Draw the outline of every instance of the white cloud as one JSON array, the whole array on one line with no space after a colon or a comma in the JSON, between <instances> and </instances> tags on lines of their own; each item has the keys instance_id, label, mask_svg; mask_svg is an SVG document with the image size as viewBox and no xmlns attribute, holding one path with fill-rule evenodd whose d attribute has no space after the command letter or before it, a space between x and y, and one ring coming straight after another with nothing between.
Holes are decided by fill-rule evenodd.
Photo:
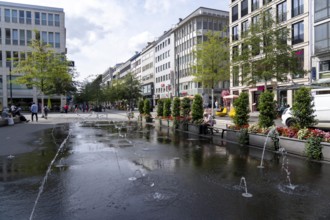
<instances>
[{"instance_id":1,"label":"white cloud","mask_svg":"<svg viewBox=\"0 0 330 220\"><path fill-rule=\"evenodd\" d=\"M154 40L155 38L150 32L146 31L143 32L138 34L132 37L128 40L128 47L130 51L137 51L141 50L141 48L145 47L147 44L147 42L150 42Z\"/></svg>"}]
</instances>

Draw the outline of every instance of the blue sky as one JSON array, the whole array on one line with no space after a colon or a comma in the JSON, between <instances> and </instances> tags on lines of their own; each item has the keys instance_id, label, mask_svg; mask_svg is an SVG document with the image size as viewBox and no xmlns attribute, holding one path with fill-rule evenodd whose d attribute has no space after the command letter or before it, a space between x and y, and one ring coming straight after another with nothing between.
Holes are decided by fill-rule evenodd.
<instances>
[{"instance_id":1,"label":"blue sky","mask_svg":"<svg viewBox=\"0 0 330 220\"><path fill-rule=\"evenodd\" d=\"M102 74L108 67L113 66L117 63L126 61L137 51L141 51L148 41L152 41L161 35L166 30L170 29L173 25L177 23L179 18L184 18L200 6L228 11L230 0L129 0L6 0L10 2L63 8L66 16L67 42L68 58L75 61L76 68L79 75L78 80L93 80L97 74Z\"/></svg>"}]
</instances>

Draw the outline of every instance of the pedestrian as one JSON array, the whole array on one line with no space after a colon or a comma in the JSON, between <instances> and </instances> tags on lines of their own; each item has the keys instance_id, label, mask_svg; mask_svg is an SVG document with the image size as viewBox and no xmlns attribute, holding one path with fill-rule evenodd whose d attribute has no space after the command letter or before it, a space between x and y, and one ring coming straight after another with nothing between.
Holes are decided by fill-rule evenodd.
<instances>
[{"instance_id":1,"label":"pedestrian","mask_svg":"<svg viewBox=\"0 0 330 220\"><path fill-rule=\"evenodd\" d=\"M35 114L36 117L36 122L38 122L38 105L33 102L30 108L31 114L31 120L32 122Z\"/></svg>"},{"instance_id":2,"label":"pedestrian","mask_svg":"<svg viewBox=\"0 0 330 220\"><path fill-rule=\"evenodd\" d=\"M65 113L68 113L68 108L69 108L67 104L66 105L65 103L64 108Z\"/></svg>"},{"instance_id":3,"label":"pedestrian","mask_svg":"<svg viewBox=\"0 0 330 220\"><path fill-rule=\"evenodd\" d=\"M45 118L46 120L48 115L49 109L47 106L44 106L44 110Z\"/></svg>"},{"instance_id":4,"label":"pedestrian","mask_svg":"<svg viewBox=\"0 0 330 220\"><path fill-rule=\"evenodd\" d=\"M215 108L218 109L218 101L216 99L215 104Z\"/></svg>"}]
</instances>

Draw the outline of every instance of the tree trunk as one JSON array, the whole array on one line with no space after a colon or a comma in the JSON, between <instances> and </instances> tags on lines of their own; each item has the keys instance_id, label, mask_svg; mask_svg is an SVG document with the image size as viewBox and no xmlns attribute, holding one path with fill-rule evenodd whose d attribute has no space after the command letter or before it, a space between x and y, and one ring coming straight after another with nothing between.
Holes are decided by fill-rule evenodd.
<instances>
[{"instance_id":1,"label":"tree trunk","mask_svg":"<svg viewBox=\"0 0 330 220\"><path fill-rule=\"evenodd\" d=\"M216 115L214 113L214 89L212 86L211 93L211 98L212 96L211 101L212 102L211 105L212 116Z\"/></svg>"}]
</instances>

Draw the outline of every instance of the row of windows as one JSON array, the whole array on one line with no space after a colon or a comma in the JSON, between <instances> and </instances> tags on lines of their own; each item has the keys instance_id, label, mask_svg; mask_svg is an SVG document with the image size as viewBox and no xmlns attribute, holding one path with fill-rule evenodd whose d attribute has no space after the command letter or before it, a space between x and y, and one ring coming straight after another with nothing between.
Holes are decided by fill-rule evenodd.
<instances>
[{"instance_id":1,"label":"row of windows","mask_svg":"<svg viewBox=\"0 0 330 220\"><path fill-rule=\"evenodd\" d=\"M315 53L320 53L329 52L330 50L330 22L329 22L316 26L315 27Z\"/></svg>"},{"instance_id":2,"label":"row of windows","mask_svg":"<svg viewBox=\"0 0 330 220\"><path fill-rule=\"evenodd\" d=\"M314 13L314 15L315 21L319 21L330 17L330 0L314 0L315 15Z\"/></svg>"},{"instance_id":3,"label":"row of windows","mask_svg":"<svg viewBox=\"0 0 330 220\"><path fill-rule=\"evenodd\" d=\"M149 63L143 66L142 69L143 72L153 67L153 62L152 62L150 63Z\"/></svg>"},{"instance_id":4,"label":"row of windows","mask_svg":"<svg viewBox=\"0 0 330 220\"><path fill-rule=\"evenodd\" d=\"M168 45L170 45L170 39L167 39L161 43L157 46L156 45L156 49L155 47L156 52L164 48Z\"/></svg>"},{"instance_id":5,"label":"row of windows","mask_svg":"<svg viewBox=\"0 0 330 220\"><path fill-rule=\"evenodd\" d=\"M4 30L5 44L7 45L26 46L30 44L32 39L32 30L14 29L5 28ZM60 33L58 32L43 32L45 31L41 32L41 41L46 44L48 44L53 48L60 48ZM2 44L2 37L3 39L2 29L0 29L0 44Z\"/></svg>"},{"instance_id":6,"label":"row of windows","mask_svg":"<svg viewBox=\"0 0 330 220\"><path fill-rule=\"evenodd\" d=\"M167 87L157 88L156 89L156 93L162 93L167 92L171 90L171 87L169 86L165 86Z\"/></svg>"},{"instance_id":7,"label":"row of windows","mask_svg":"<svg viewBox=\"0 0 330 220\"><path fill-rule=\"evenodd\" d=\"M304 24L303 20L292 25L292 45L304 42ZM239 34L238 25L237 25L233 27L232 28L232 41L236 41L239 40ZM243 34L245 33L247 24L244 22L242 22L241 27L241 35L245 35Z\"/></svg>"},{"instance_id":8,"label":"row of windows","mask_svg":"<svg viewBox=\"0 0 330 220\"><path fill-rule=\"evenodd\" d=\"M0 67L3 67L3 63L5 60L5 67L11 67L15 66L17 62L21 60L25 60L26 56L30 56L31 54L31 52L26 52L10 51L0 51ZM2 53L4 52L4 54Z\"/></svg>"},{"instance_id":9,"label":"row of windows","mask_svg":"<svg viewBox=\"0 0 330 220\"><path fill-rule=\"evenodd\" d=\"M157 67L156 68L156 73L160 72L164 70L168 70L167 69L171 68L170 62L168 62L164 64Z\"/></svg>"},{"instance_id":10,"label":"row of windows","mask_svg":"<svg viewBox=\"0 0 330 220\"><path fill-rule=\"evenodd\" d=\"M163 60L163 59L167 59L165 58L170 57L170 50L169 50L164 53L156 57L156 63Z\"/></svg>"},{"instance_id":11,"label":"row of windows","mask_svg":"<svg viewBox=\"0 0 330 220\"><path fill-rule=\"evenodd\" d=\"M14 9L4 9L4 18L5 22L12 23L28 24L32 24L32 20L33 20L31 11L18 10ZM54 26L59 27L60 25L60 14L46 13L42 12L34 12L34 23L35 25ZM1 20L1 7L0 9L0 22Z\"/></svg>"},{"instance_id":12,"label":"row of windows","mask_svg":"<svg viewBox=\"0 0 330 220\"><path fill-rule=\"evenodd\" d=\"M189 23L180 28L175 34L176 34L176 39L180 39L184 37L197 30L213 30L218 31L223 30L227 25L228 27L228 22L225 20L216 19L208 18L196 18Z\"/></svg>"},{"instance_id":13,"label":"row of windows","mask_svg":"<svg viewBox=\"0 0 330 220\"><path fill-rule=\"evenodd\" d=\"M303 13L304 13L304 0L290 0L292 1L292 5L291 16L295 17ZM284 21L286 20L287 12L286 1L284 1L277 5L277 17L279 21ZM248 13L248 0L242 0L241 3L241 18L247 15ZM232 18L231 16L232 22L233 22L239 19L239 11L238 4L232 7ZM251 13L259 8L259 1L261 0L252 0L251 3ZM263 0L263 5L267 4L272 1L270 0ZM320 12L320 14L325 12L324 7L323 8L319 8ZM319 0L322 1L327 2L330 0Z\"/></svg>"},{"instance_id":14,"label":"row of windows","mask_svg":"<svg viewBox=\"0 0 330 220\"><path fill-rule=\"evenodd\" d=\"M170 74L168 74L158 77L156 77L156 83L163 82L171 79L171 78Z\"/></svg>"}]
</instances>

